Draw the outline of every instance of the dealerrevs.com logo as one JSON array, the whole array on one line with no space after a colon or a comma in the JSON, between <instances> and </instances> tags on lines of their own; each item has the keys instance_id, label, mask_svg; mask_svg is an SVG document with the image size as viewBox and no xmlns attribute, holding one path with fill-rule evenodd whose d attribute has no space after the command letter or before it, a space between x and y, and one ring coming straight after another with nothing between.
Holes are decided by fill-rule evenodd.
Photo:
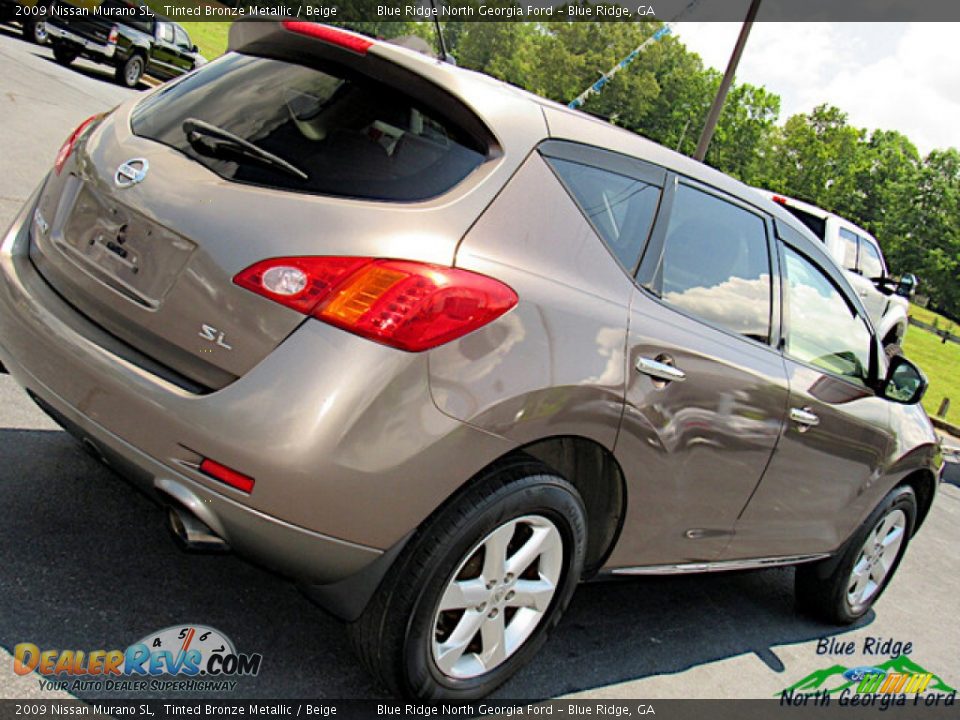
<instances>
[{"instance_id":1,"label":"dealerrevs.com logo","mask_svg":"<svg viewBox=\"0 0 960 720\"><path fill-rule=\"evenodd\" d=\"M258 675L263 657L258 653L238 653L230 639L216 629L200 625L172 626L151 634L123 649L102 650L42 649L35 644L26 642L17 644L14 649L14 672L19 675L35 672L47 678L39 680L41 689L75 691L158 691L210 691L235 690L238 677Z\"/></svg>"}]
</instances>

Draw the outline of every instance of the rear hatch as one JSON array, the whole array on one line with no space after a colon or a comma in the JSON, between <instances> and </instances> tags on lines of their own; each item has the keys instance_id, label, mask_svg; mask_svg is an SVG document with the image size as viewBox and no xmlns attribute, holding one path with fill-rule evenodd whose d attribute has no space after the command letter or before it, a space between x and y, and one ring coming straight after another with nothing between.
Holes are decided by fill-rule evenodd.
<instances>
[{"instance_id":1,"label":"rear hatch","mask_svg":"<svg viewBox=\"0 0 960 720\"><path fill-rule=\"evenodd\" d=\"M159 90L136 106L122 107L83 138L59 175L52 172L38 207L30 256L46 280L76 309L145 356L206 389L219 389L249 371L304 321L304 315L238 287L232 280L240 271L267 257L345 255L400 258L451 265L459 239L507 179L516 163L504 161L502 146L466 104L403 65L432 64L385 48L381 54L398 57L400 63L295 34L272 22L239 32L242 53L233 53ZM529 132L521 144L532 146L542 128ZM254 155L238 147L235 138L258 147Z\"/></svg>"}]
</instances>

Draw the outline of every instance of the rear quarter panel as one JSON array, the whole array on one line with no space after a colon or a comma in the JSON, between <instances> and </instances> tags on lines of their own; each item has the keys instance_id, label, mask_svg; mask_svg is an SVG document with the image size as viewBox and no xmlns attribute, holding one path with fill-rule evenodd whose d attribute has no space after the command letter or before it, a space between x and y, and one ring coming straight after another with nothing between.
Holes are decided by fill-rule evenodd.
<instances>
[{"instance_id":1,"label":"rear quarter panel","mask_svg":"<svg viewBox=\"0 0 960 720\"><path fill-rule=\"evenodd\" d=\"M521 445L547 436L576 435L590 438L612 449L623 408L626 326L632 285L539 155L534 152L461 243L456 258L457 266L495 277L511 286L520 298L518 307L485 328L430 353L430 385L436 405L446 414Z\"/></svg>"}]
</instances>

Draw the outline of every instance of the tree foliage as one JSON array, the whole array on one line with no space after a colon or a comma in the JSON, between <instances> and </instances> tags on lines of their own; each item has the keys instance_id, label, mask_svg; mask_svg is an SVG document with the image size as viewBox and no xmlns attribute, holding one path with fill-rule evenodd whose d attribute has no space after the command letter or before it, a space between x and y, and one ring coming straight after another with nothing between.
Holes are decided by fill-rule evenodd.
<instances>
[{"instance_id":1,"label":"tree foliage","mask_svg":"<svg viewBox=\"0 0 960 720\"><path fill-rule=\"evenodd\" d=\"M779 126L780 97L766 89L743 83L732 86L705 162L749 184L796 197L842 215L876 234L894 273L915 272L922 280L922 289L937 309L960 319L960 154L955 150L937 150L922 158L908 138L897 131L877 130L871 133L851 125L842 109L822 104L806 114L793 115ZM443 23L446 44L460 65L486 73L556 101L567 104L661 27L658 22L615 23L595 22L450 22ZM689 156L693 154L721 74L708 68L675 37L669 36L645 48L633 63L613 77L601 93L591 96L583 109ZM412 33L433 41L433 23L368 23L377 27L356 28L386 37ZM450 0L465 5L473 0Z\"/></svg>"}]
</instances>

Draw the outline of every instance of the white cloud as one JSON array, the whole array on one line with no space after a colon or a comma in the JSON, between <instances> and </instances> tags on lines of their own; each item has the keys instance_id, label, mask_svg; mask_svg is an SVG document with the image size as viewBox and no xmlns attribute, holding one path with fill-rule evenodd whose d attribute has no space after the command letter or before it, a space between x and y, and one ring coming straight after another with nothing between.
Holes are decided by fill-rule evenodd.
<instances>
[{"instance_id":1,"label":"white cloud","mask_svg":"<svg viewBox=\"0 0 960 720\"><path fill-rule=\"evenodd\" d=\"M781 121L798 112L808 112L819 103L831 103L848 113L850 122L860 127L898 130L911 138L923 154L936 147L960 146L960 87L956 75L960 60L960 47L957 42L959 23L782 23L755 23L737 75L739 80L766 87L782 97ZM740 23L679 23L676 33L689 49L700 54L706 64L723 71L739 31Z\"/></svg>"}]
</instances>

